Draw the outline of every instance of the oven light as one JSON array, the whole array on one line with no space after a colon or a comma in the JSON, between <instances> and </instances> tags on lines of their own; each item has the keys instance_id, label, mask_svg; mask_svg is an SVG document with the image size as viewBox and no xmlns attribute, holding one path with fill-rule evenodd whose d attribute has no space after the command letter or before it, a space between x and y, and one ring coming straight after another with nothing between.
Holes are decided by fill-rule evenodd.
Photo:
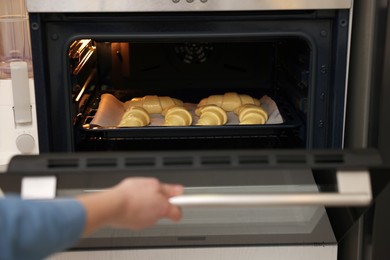
<instances>
[{"instance_id":1,"label":"oven light","mask_svg":"<svg viewBox=\"0 0 390 260\"><path fill-rule=\"evenodd\" d=\"M70 47L69 56L72 59L80 59L80 55L81 57L83 52L84 53L87 48L88 50L88 46L91 46L92 40L90 39L82 39L84 40L79 40L72 43Z\"/></svg>"},{"instance_id":2,"label":"oven light","mask_svg":"<svg viewBox=\"0 0 390 260\"><path fill-rule=\"evenodd\" d=\"M78 64L74 70L73 73L76 75L80 72L89 59L92 55L96 48L93 46L91 46L91 47L88 51L87 53Z\"/></svg>"},{"instance_id":3,"label":"oven light","mask_svg":"<svg viewBox=\"0 0 390 260\"><path fill-rule=\"evenodd\" d=\"M76 75L80 72L92 55L96 49L91 39L81 39L83 40L79 40L72 43L69 49L69 59L74 63L73 68L73 74Z\"/></svg>"}]
</instances>

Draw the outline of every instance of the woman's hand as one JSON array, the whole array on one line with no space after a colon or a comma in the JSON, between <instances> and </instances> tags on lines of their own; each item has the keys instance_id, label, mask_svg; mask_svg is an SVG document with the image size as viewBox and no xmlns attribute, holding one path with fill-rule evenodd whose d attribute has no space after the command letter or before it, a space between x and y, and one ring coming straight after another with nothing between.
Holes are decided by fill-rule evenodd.
<instances>
[{"instance_id":1,"label":"woman's hand","mask_svg":"<svg viewBox=\"0 0 390 260\"><path fill-rule=\"evenodd\" d=\"M85 206L87 216L84 234L88 234L93 231L104 226L112 226L137 230L149 227L155 224L160 218L167 218L178 222L182 216L180 208L169 203L169 197L176 196L182 194L183 190L183 186L162 183L154 178L138 178L132 177L124 180L117 185L103 192L85 195L76 198Z\"/></svg>"},{"instance_id":2,"label":"woman's hand","mask_svg":"<svg viewBox=\"0 0 390 260\"><path fill-rule=\"evenodd\" d=\"M111 224L114 226L136 229L140 229L152 226L161 218L167 218L178 222L181 218L181 210L176 206L169 203L169 198L183 193L183 186L160 183L157 179L149 178L130 178L123 181L112 190L115 198L122 200L117 213Z\"/></svg>"}]
</instances>

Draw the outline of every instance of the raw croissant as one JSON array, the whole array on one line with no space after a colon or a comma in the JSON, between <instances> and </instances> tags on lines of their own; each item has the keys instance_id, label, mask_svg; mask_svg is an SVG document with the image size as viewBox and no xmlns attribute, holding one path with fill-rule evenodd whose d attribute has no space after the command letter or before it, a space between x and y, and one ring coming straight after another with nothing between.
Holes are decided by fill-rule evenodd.
<instances>
[{"instance_id":1,"label":"raw croissant","mask_svg":"<svg viewBox=\"0 0 390 260\"><path fill-rule=\"evenodd\" d=\"M165 117L164 126L188 126L192 124L192 115L190 114L188 110L181 106L173 106L165 109L164 109L162 113Z\"/></svg>"},{"instance_id":2,"label":"raw croissant","mask_svg":"<svg viewBox=\"0 0 390 260\"><path fill-rule=\"evenodd\" d=\"M157 114L161 113L164 109L173 106L182 106L183 102L182 101L178 99L172 98L168 96L146 95L148 96L134 98L124 103L125 109L132 106L137 106L142 107L150 114Z\"/></svg>"},{"instance_id":3,"label":"raw croissant","mask_svg":"<svg viewBox=\"0 0 390 260\"><path fill-rule=\"evenodd\" d=\"M251 96L244 94L238 94L234 92L228 92L223 95L212 95L207 98L205 98L200 101L198 106L212 105L210 104L216 105L222 108L226 111L232 111L242 105L249 104L253 104L259 106L260 106L260 101L257 99L251 97Z\"/></svg>"},{"instance_id":4,"label":"raw croissant","mask_svg":"<svg viewBox=\"0 0 390 260\"><path fill-rule=\"evenodd\" d=\"M262 107L251 104L246 104L235 109L235 114L237 114L240 122L240 124L264 124L266 123L268 119L268 115L267 113Z\"/></svg>"},{"instance_id":5,"label":"raw croissant","mask_svg":"<svg viewBox=\"0 0 390 260\"><path fill-rule=\"evenodd\" d=\"M141 107L133 106L128 109L124 114L118 126L119 127L140 127L148 125L150 122L150 118L148 113L145 109Z\"/></svg>"},{"instance_id":6,"label":"raw croissant","mask_svg":"<svg viewBox=\"0 0 390 260\"><path fill-rule=\"evenodd\" d=\"M220 107L216 105L205 105L207 106L198 107L195 111L196 115L200 116L200 117L196 125L225 125L227 122L227 115L225 110L224 110Z\"/></svg>"}]
</instances>

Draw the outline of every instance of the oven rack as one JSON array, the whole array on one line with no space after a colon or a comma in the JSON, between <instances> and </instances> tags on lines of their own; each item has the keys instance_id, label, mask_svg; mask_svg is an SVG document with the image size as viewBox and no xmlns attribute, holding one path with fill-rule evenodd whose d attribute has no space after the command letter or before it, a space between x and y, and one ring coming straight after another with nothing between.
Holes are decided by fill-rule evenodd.
<instances>
[{"instance_id":1,"label":"oven rack","mask_svg":"<svg viewBox=\"0 0 390 260\"><path fill-rule=\"evenodd\" d=\"M194 138L198 139L221 138L232 138L253 137L260 136L265 137L274 136L278 136L282 134L287 130L297 129L304 124L292 105L286 102L282 99L278 99L274 101L277 103L279 111L284 121L283 123L279 124L249 125L235 125L213 126L186 126L182 127L168 126L153 126L129 128L102 128L98 127L86 128L82 126L92 121L97 110L96 108L88 108L86 113L80 121L80 125L78 127L83 135L94 138L113 139L147 139Z\"/></svg>"}]
</instances>

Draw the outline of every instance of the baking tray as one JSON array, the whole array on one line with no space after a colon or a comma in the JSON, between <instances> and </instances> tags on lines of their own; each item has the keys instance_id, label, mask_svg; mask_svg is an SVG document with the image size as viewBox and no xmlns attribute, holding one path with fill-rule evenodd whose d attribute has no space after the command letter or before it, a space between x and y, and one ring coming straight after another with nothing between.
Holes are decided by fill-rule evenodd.
<instances>
[{"instance_id":1,"label":"baking tray","mask_svg":"<svg viewBox=\"0 0 390 260\"><path fill-rule=\"evenodd\" d=\"M83 133L90 137L101 138L142 139L149 139L204 138L223 138L246 137L266 136L277 135L289 129L299 128L302 124L302 121L293 107L282 99L273 97L272 99L277 105L278 112L283 120L278 123L269 123L262 125L247 125L229 124L221 126L197 126L195 125L174 127L176 126L165 126L153 125L142 127L137 127L121 128L114 126L101 126L93 124L95 116L98 112L99 106L98 107L99 98L95 99L92 103L91 107L87 108L85 113L81 119L79 127Z\"/></svg>"}]
</instances>

